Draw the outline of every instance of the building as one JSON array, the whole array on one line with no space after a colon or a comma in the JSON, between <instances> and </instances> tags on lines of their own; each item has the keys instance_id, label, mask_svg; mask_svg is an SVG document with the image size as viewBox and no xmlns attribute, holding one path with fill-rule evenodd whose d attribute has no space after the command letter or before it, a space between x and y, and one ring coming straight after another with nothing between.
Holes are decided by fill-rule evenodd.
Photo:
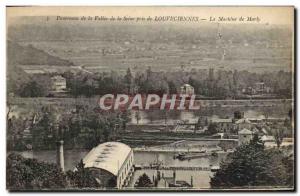
<instances>
[{"instance_id":1,"label":"building","mask_svg":"<svg viewBox=\"0 0 300 196\"><path fill-rule=\"evenodd\" d=\"M242 91L244 94L253 95L261 95L265 93L271 93L271 91L272 91L270 87L266 86L264 82L257 82L252 86L254 87L249 86L243 89Z\"/></svg>"},{"instance_id":2,"label":"building","mask_svg":"<svg viewBox=\"0 0 300 196\"><path fill-rule=\"evenodd\" d=\"M192 86L188 84L183 84L185 85L181 86L180 90L180 94L193 95L194 93L194 87L192 87Z\"/></svg>"},{"instance_id":3,"label":"building","mask_svg":"<svg viewBox=\"0 0 300 196\"><path fill-rule=\"evenodd\" d=\"M275 140L274 136L267 135L263 135L261 138L262 141L265 142L275 142Z\"/></svg>"},{"instance_id":4,"label":"building","mask_svg":"<svg viewBox=\"0 0 300 196\"><path fill-rule=\"evenodd\" d=\"M236 128L239 130L245 129L249 129L250 130L253 126L253 125L250 121L250 120L246 118L242 118L242 119L237 120L235 123Z\"/></svg>"},{"instance_id":5,"label":"building","mask_svg":"<svg viewBox=\"0 0 300 196\"><path fill-rule=\"evenodd\" d=\"M253 133L249 130L245 128L243 129L242 130L238 132L238 145L240 145L245 144L250 142L253 137Z\"/></svg>"},{"instance_id":6,"label":"building","mask_svg":"<svg viewBox=\"0 0 300 196\"><path fill-rule=\"evenodd\" d=\"M85 164L85 168L89 168L92 171L93 175L96 179L96 181L104 187L114 187L120 189L127 185L133 173L133 162L134 160L133 155L133 151L130 147L125 144L118 142L107 142L101 144L94 148L84 157L83 162Z\"/></svg>"},{"instance_id":7,"label":"building","mask_svg":"<svg viewBox=\"0 0 300 196\"><path fill-rule=\"evenodd\" d=\"M233 120L229 118L227 119L212 119L212 121L211 122L215 124L216 124L217 128L218 131L221 132L230 132L230 130L232 130L234 126L233 125Z\"/></svg>"},{"instance_id":8,"label":"building","mask_svg":"<svg viewBox=\"0 0 300 196\"><path fill-rule=\"evenodd\" d=\"M66 79L63 77L59 75L51 77L52 85L52 91L57 92L64 92L66 89Z\"/></svg>"},{"instance_id":9,"label":"building","mask_svg":"<svg viewBox=\"0 0 300 196\"><path fill-rule=\"evenodd\" d=\"M264 93L265 91L265 83L263 82L259 82L255 83L255 89L257 93Z\"/></svg>"},{"instance_id":10,"label":"building","mask_svg":"<svg viewBox=\"0 0 300 196\"><path fill-rule=\"evenodd\" d=\"M250 87L247 87L243 89L242 90L243 93L248 95L252 95L256 94L256 90L253 88L249 86Z\"/></svg>"}]
</instances>

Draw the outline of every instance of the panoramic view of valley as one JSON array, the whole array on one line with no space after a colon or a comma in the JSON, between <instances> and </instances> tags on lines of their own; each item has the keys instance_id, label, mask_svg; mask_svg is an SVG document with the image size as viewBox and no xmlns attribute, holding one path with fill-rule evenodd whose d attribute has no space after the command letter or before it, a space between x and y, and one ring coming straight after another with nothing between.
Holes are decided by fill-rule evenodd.
<instances>
[{"instance_id":1,"label":"panoramic view of valley","mask_svg":"<svg viewBox=\"0 0 300 196\"><path fill-rule=\"evenodd\" d=\"M58 21L56 16L11 16L7 29L7 189L12 190L184 190L294 190L294 106L293 27L289 24L271 24L267 22L254 24L203 22L197 25L182 23L141 23ZM192 110L179 107L193 104L200 107ZM158 99L155 103L149 96ZM101 107L102 99L106 105ZM142 100L140 104L137 95ZM294 9L283 10L290 12Z\"/></svg>"}]
</instances>

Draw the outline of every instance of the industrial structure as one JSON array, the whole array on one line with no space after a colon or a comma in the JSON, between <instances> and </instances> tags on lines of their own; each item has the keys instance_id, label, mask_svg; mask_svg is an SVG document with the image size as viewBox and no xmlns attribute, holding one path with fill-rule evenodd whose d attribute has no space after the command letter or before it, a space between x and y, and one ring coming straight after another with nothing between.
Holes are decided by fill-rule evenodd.
<instances>
[{"instance_id":1,"label":"industrial structure","mask_svg":"<svg viewBox=\"0 0 300 196\"><path fill-rule=\"evenodd\" d=\"M83 162L85 164L85 168L87 168L91 170L96 180L100 185L104 187L108 187L120 189L128 184L133 173L133 164L134 160L133 155L133 151L130 147L125 144L118 142L107 142L101 144L94 148L84 157Z\"/></svg>"}]
</instances>

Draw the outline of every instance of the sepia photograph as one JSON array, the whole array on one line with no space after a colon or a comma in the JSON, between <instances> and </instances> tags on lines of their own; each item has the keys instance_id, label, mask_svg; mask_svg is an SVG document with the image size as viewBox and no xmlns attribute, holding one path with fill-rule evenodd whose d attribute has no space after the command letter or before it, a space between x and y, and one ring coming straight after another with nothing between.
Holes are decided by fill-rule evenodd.
<instances>
[{"instance_id":1,"label":"sepia photograph","mask_svg":"<svg viewBox=\"0 0 300 196\"><path fill-rule=\"evenodd\" d=\"M63 191L152 192L180 191L184 192L219 191L295 191L296 165L295 142L295 43L294 16L295 10L293 6L234 6L96 6L7 6L6 14L6 158L6 189L11 192L36 191Z\"/></svg>"}]
</instances>

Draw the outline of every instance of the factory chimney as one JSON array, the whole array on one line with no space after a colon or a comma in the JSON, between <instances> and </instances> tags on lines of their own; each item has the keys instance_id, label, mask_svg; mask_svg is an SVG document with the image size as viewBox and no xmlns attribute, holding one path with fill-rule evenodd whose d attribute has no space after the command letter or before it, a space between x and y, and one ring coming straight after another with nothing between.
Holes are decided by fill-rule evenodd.
<instances>
[{"instance_id":1,"label":"factory chimney","mask_svg":"<svg viewBox=\"0 0 300 196\"><path fill-rule=\"evenodd\" d=\"M65 170L64 169L64 156L63 145L64 141L62 140L58 141L57 142L57 164L61 169L64 173Z\"/></svg>"},{"instance_id":2,"label":"factory chimney","mask_svg":"<svg viewBox=\"0 0 300 196\"><path fill-rule=\"evenodd\" d=\"M174 168L173 173L173 182L175 186L176 183L176 170Z\"/></svg>"}]
</instances>

